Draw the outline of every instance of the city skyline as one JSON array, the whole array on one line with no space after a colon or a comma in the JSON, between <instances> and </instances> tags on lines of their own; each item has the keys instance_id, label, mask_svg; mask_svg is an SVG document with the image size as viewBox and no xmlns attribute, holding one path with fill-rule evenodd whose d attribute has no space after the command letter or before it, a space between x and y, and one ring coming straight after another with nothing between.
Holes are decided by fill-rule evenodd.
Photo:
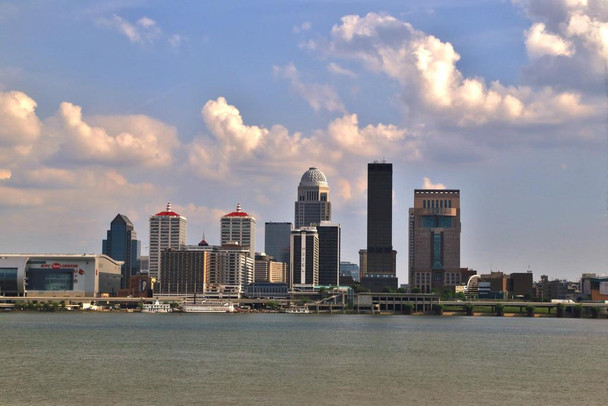
<instances>
[{"instance_id":1,"label":"city skyline","mask_svg":"<svg viewBox=\"0 0 608 406\"><path fill-rule=\"evenodd\" d=\"M342 227L342 260L358 263L358 250L366 245L366 165L378 159L393 163L393 247L397 252L397 275L401 284L408 281L408 213L414 189L429 188L461 190L462 225L460 265L479 271L532 272L558 278L576 278L583 272L606 273L608 234L608 194L605 66L608 62L607 11L600 1L564 1L458 2L434 0L407 2L277 2L168 5L143 1L100 3L90 1L32 3L9 1L0 4L0 207L3 229L0 252L47 252L98 253L110 219L121 212L131 220L141 242L149 241L148 218L171 202L176 211L188 219L188 244L196 244L204 235L211 244L220 243L219 219L239 201L259 223L293 221L296 184L307 168L318 167L326 176L331 189L331 218ZM258 227L256 251L263 251L264 227Z\"/></svg>"}]
</instances>

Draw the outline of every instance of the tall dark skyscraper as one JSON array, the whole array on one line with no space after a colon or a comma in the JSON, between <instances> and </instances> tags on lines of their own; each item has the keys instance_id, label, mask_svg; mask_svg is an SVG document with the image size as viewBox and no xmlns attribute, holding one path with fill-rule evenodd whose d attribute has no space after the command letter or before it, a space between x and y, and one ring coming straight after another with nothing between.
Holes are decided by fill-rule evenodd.
<instances>
[{"instance_id":1,"label":"tall dark skyscraper","mask_svg":"<svg viewBox=\"0 0 608 406\"><path fill-rule=\"evenodd\" d=\"M137 237L133 224L126 215L118 214L111 223L110 228L107 232L107 238L102 241L102 253L118 261L125 261L121 268L121 288L129 288L130 277L139 273L139 264L141 248L141 244Z\"/></svg>"},{"instance_id":2,"label":"tall dark skyscraper","mask_svg":"<svg viewBox=\"0 0 608 406\"><path fill-rule=\"evenodd\" d=\"M382 285L393 288L397 288L396 271L396 251L393 250L392 239L392 164L384 162L374 162L368 164L367 229L367 264L364 284L375 290ZM377 283L372 281L377 279Z\"/></svg>"},{"instance_id":3,"label":"tall dark skyscraper","mask_svg":"<svg viewBox=\"0 0 608 406\"><path fill-rule=\"evenodd\" d=\"M321 222L316 228L318 233L319 243L319 285L339 286L340 264L341 228L339 224L335 224L328 222Z\"/></svg>"},{"instance_id":4,"label":"tall dark skyscraper","mask_svg":"<svg viewBox=\"0 0 608 406\"><path fill-rule=\"evenodd\" d=\"M265 222L265 243L264 250L266 254L272 256L275 261L289 264L290 260L290 236L292 228L292 224L288 222Z\"/></svg>"}]
</instances>

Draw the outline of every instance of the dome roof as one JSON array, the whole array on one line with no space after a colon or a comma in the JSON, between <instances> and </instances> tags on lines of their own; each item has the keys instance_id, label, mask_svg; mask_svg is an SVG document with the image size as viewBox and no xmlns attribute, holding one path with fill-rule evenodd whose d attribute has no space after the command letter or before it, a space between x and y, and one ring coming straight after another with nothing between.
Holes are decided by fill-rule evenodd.
<instances>
[{"instance_id":1,"label":"dome roof","mask_svg":"<svg viewBox=\"0 0 608 406\"><path fill-rule=\"evenodd\" d=\"M323 172L318 169L314 167L312 167L303 174L300 182L300 186L323 186L327 187L328 185L326 177Z\"/></svg>"}]
</instances>

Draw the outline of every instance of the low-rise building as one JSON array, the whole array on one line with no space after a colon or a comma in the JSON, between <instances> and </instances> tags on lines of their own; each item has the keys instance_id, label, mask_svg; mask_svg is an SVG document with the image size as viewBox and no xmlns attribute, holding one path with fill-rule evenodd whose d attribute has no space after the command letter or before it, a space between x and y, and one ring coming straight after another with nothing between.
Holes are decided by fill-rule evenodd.
<instances>
[{"instance_id":1,"label":"low-rise building","mask_svg":"<svg viewBox=\"0 0 608 406\"><path fill-rule=\"evenodd\" d=\"M114 260L106 255L94 254L0 254L0 294L22 296L65 297L96 297L102 294L113 296L117 294L121 286L121 267L124 262Z\"/></svg>"}]
</instances>

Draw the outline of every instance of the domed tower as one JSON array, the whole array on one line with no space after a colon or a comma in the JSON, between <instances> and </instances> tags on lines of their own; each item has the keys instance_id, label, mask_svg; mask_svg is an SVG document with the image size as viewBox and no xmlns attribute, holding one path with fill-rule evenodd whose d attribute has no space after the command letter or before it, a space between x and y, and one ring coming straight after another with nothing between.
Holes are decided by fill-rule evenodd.
<instances>
[{"instance_id":1,"label":"domed tower","mask_svg":"<svg viewBox=\"0 0 608 406\"><path fill-rule=\"evenodd\" d=\"M312 167L302 175L298 190L298 199L295 203L295 219L294 224L296 229L298 228L318 225L323 221L331 221L331 205L329 197L329 188L326 177L319 169Z\"/></svg>"}]
</instances>

